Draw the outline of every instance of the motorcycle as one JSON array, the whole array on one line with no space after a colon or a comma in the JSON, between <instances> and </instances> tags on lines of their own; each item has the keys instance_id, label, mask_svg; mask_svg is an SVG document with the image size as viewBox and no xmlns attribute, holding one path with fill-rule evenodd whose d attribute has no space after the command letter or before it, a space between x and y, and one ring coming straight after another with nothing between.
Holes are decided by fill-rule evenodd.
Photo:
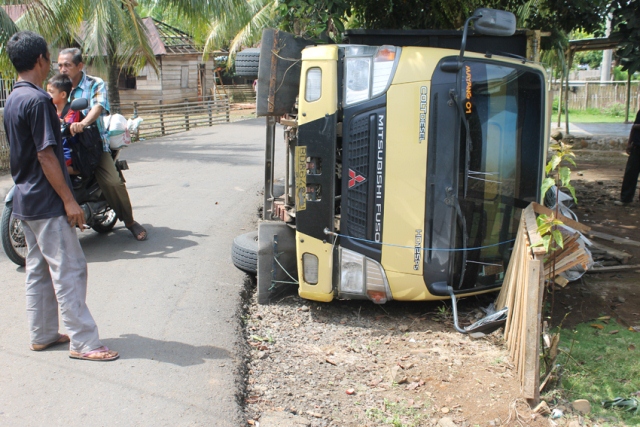
<instances>
[{"instance_id":1,"label":"motorcycle","mask_svg":"<svg viewBox=\"0 0 640 427\"><path fill-rule=\"evenodd\" d=\"M83 210L85 218L85 225L99 233L107 233L113 229L117 221L117 216L106 200L102 191L99 186L94 174L87 177L74 176L72 180L74 198ZM24 266L27 253L27 246L21 221L12 216L13 208L13 194L16 187L12 187L5 198L3 211L0 223L0 235L4 251L10 260L20 266ZM118 160L119 149L112 149L111 154L116 167L122 178L122 171L129 169L126 160ZM80 111L88 108L88 101L82 97L71 102L71 110ZM62 136L69 136L68 124L61 124Z\"/></svg>"}]
</instances>

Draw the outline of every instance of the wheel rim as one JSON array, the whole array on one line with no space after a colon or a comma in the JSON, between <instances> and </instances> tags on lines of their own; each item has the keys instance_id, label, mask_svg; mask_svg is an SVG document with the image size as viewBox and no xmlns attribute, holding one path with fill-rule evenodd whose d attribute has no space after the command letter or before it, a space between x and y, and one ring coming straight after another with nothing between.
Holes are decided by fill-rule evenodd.
<instances>
[{"instance_id":1,"label":"wheel rim","mask_svg":"<svg viewBox=\"0 0 640 427\"><path fill-rule=\"evenodd\" d=\"M104 212L103 219L98 222L103 226L107 226L116 221L116 215L114 210L113 209L109 209L105 213Z\"/></svg>"},{"instance_id":2,"label":"wheel rim","mask_svg":"<svg viewBox=\"0 0 640 427\"><path fill-rule=\"evenodd\" d=\"M9 235L11 244L17 254L26 259L27 251L27 246L23 229L22 228L22 224L20 220L12 218L9 223Z\"/></svg>"}]
</instances>

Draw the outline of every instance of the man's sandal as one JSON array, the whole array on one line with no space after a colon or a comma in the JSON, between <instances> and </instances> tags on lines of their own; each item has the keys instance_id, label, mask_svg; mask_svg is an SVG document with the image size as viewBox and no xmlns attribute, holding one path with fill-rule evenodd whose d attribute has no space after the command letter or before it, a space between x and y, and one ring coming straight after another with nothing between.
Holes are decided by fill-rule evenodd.
<instances>
[{"instance_id":1,"label":"man's sandal","mask_svg":"<svg viewBox=\"0 0 640 427\"><path fill-rule=\"evenodd\" d=\"M85 353L81 353L73 351L70 351L69 357L75 359L94 361L111 361L115 360L119 358L118 352L114 351L110 351L105 345L94 350Z\"/></svg>"},{"instance_id":2,"label":"man's sandal","mask_svg":"<svg viewBox=\"0 0 640 427\"><path fill-rule=\"evenodd\" d=\"M133 235L135 239L139 241L143 241L147 239L147 232L145 228L137 222L133 221L135 222L130 226L126 227Z\"/></svg>"},{"instance_id":3,"label":"man's sandal","mask_svg":"<svg viewBox=\"0 0 640 427\"><path fill-rule=\"evenodd\" d=\"M30 349L33 351L42 351L54 346L62 344L69 343L70 339L68 335L63 334L59 334L59 336L56 340L46 344L30 344Z\"/></svg>"}]
</instances>

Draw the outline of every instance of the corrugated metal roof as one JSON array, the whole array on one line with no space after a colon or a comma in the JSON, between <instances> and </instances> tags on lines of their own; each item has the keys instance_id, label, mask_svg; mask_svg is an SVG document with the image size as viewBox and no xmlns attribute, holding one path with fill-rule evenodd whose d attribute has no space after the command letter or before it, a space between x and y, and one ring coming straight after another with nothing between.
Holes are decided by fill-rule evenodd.
<instances>
[{"instance_id":1,"label":"corrugated metal roof","mask_svg":"<svg viewBox=\"0 0 640 427\"><path fill-rule=\"evenodd\" d=\"M155 55L180 54L199 54L203 51L202 47L195 45L192 37L188 34L153 18L149 17L142 20L147 28L149 35L149 39Z\"/></svg>"}]
</instances>

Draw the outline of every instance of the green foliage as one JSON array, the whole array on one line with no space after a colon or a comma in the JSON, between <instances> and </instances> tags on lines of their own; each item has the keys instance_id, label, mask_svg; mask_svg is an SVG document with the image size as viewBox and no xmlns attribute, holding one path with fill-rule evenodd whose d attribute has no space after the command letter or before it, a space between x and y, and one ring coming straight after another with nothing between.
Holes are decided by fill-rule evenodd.
<instances>
[{"instance_id":1,"label":"green foliage","mask_svg":"<svg viewBox=\"0 0 640 427\"><path fill-rule=\"evenodd\" d=\"M555 242L557 247L563 248L563 241L562 234L555 227L563 224L562 221L555 219L553 215L549 216L541 214L536 219L538 231L542 238L542 241L533 246L543 246L548 254L551 248L552 238Z\"/></svg>"},{"instance_id":2,"label":"green foliage","mask_svg":"<svg viewBox=\"0 0 640 427\"><path fill-rule=\"evenodd\" d=\"M344 23L351 13L351 4L346 0L325 0L321 1L307 0L284 0L279 2L277 9L278 13L281 17L280 28L294 34L325 41L331 40L336 41L340 40L341 34L345 31Z\"/></svg>"},{"instance_id":3,"label":"green foliage","mask_svg":"<svg viewBox=\"0 0 640 427\"><path fill-rule=\"evenodd\" d=\"M625 116L626 108L625 104L621 103L614 103L607 107L600 110L601 111L603 115L605 115L613 117L619 117L623 118Z\"/></svg>"},{"instance_id":4,"label":"green foliage","mask_svg":"<svg viewBox=\"0 0 640 427\"><path fill-rule=\"evenodd\" d=\"M613 0L611 4L613 34L617 34L621 39L617 52L624 70L632 72L640 71L640 19L637 1L621 0Z\"/></svg>"},{"instance_id":5,"label":"green foliage","mask_svg":"<svg viewBox=\"0 0 640 427\"><path fill-rule=\"evenodd\" d=\"M548 148L554 153L545 167L545 172L548 176L543 179L541 186L542 197L555 185L558 189L563 188L567 189L571 194L576 204L577 202L574 187L571 185L570 178L571 171L567 164L575 166L575 155L571 150L571 146L561 142L558 144L553 144ZM563 240L561 232L556 227L562 225L562 221L558 220L554 216L540 215L536 218L538 232L543 240L536 245L542 245L545 249L547 253L558 248L563 248ZM555 242L555 246L551 245Z\"/></svg>"},{"instance_id":6,"label":"green foliage","mask_svg":"<svg viewBox=\"0 0 640 427\"><path fill-rule=\"evenodd\" d=\"M625 68L620 65L613 67L613 80L618 80L627 81L627 78L629 78L629 73L623 69Z\"/></svg>"},{"instance_id":7,"label":"green foliage","mask_svg":"<svg viewBox=\"0 0 640 427\"><path fill-rule=\"evenodd\" d=\"M580 51L575 53L573 61L573 69L577 68L579 64L586 64L592 69L599 67L602 61L603 53L600 49L596 51ZM578 40L594 38L596 37L594 34L588 33L583 30L579 29L571 32L570 37L571 40Z\"/></svg>"},{"instance_id":8,"label":"green foliage","mask_svg":"<svg viewBox=\"0 0 640 427\"><path fill-rule=\"evenodd\" d=\"M585 398L591 402L592 414L590 415L595 421L601 417L610 418L611 425L640 425L640 415L620 408L604 408L602 402L618 397L627 398L640 389L640 359L637 354L640 349L640 334L604 317L595 321L579 325L573 330L561 330L561 341L572 349L560 347L561 353L557 360L563 367L563 392L568 400Z\"/></svg>"},{"instance_id":9,"label":"green foliage","mask_svg":"<svg viewBox=\"0 0 640 427\"><path fill-rule=\"evenodd\" d=\"M575 194L575 190L570 182L570 169L566 166L559 167L563 161L575 166L575 155L571 150L571 146L561 142L558 144L553 144L548 148L554 152L551 158L545 167L545 171L548 175L552 175L553 171L557 169L556 177L550 176L545 179L542 184L543 194L546 194L545 187L547 190L554 184L561 188L565 188L570 191L576 204L578 203ZM558 185L557 179L560 179L560 185ZM552 179L553 183L549 185Z\"/></svg>"}]
</instances>

